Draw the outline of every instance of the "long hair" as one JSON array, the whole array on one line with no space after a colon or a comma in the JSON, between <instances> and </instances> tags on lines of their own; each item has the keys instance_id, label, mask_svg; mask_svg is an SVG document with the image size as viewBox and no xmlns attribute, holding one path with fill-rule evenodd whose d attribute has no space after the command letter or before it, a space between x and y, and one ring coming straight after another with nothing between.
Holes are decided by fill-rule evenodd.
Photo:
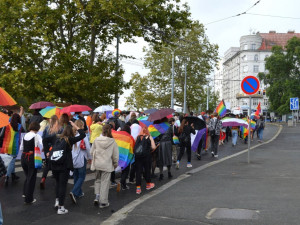
<instances>
[{"instance_id":1,"label":"long hair","mask_svg":"<svg viewBox=\"0 0 300 225\"><path fill-rule=\"evenodd\" d=\"M79 119L75 121L75 123L78 127L80 129L84 129L84 122L80 119ZM76 129L74 127L73 129L74 135L76 133Z\"/></svg>"},{"instance_id":2,"label":"long hair","mask_svg":"<svg viewBox=\"0 0 300 225\"><path fill-rule=\"evenodd\" d=\"M102 122L100 118L99 119L99 115L100 114L97 113L93 114L92 119L92 121L93 123Z\"/></svg>"},{"instance_id":3,"label":"long hair","mask_svg":"<svg viewBox=\"0 0 300 225\"><path fill-rule=\"evenodd\" d=\"M14 113L11 118L10 124L14 131L18 131L18 124L21 124L21 118L19 114L15 113Z\"/></svg>"},{"instance_id":4,"label":"long hair","mask_svg":"<svg viewBox=\"0 0 300 225\"><path fill-rule=\"evenodd\" d=\"M52 115L54 116L51 116L49 124L48 132L51 134L58 133L60 126L59 127L58 117L56 115Z\"/></svg>"},{"instance_id":5,"label":"long hair","mask_svg":"<svg viewBox=\"0 0 300 225\"><path fill-rule=\"evenodd\" d=\"M179 133L182 133L183 131L184 126L189 122L185 119L183 119L180 126L178 130Z\"/></svg>"},{"instance_id":6,"label":"long hair","mask_svg":"<svg viewBox=\"0 0 300 225\"><path fill-rule=\"evenodd\" d=\"M68 138L70 137L74 137L75 135L74 133L71 125L66 125L68 126L65 126L63 131L62 134L56 135L61 139L65 139L65 140L69 145L69 141Z\"/></svg>"},{"instance_id":7,"label":"long hair","mask_svg":"<svg viewBox=\"0 0 300 225\"><path fill-rule=\"evenodd\" d=\"M107 125L104 125L102 131L102 135L108 137L113 138L111 131L111 126L109 124L105 124Z\"/></svg>"},{"instance_id":8,"label":"long hair","mask_svg":"<svg viewBox=\"0 0 300 225\"><path fill-rule=\"evenodd\" d=\"M147 127L142 127L142 128L139 134L141 136L150 136L150 135L149 131Z\"/></svg>"},{"instance_id":9,"label":"long hair","mask_svg":"<svg viewBox=\"0 0 300 225\"><path fill-rule=\"evenodd\" d=\"M107 114L103 113L100 118L102 122L103 121L106 119L106 115Z\"/></svg>"},{"instance_id":10,"label":"long hair","mask_svg":"<svg viewBox=\"0 0 300 225\"><path fill-rule=\"evenodd\" d=\"M59 121L60 125L63 127L67 126L69 122L69 118L67 114L65 113L63 113L60 118Z\"/></svg>"}]
</instances>

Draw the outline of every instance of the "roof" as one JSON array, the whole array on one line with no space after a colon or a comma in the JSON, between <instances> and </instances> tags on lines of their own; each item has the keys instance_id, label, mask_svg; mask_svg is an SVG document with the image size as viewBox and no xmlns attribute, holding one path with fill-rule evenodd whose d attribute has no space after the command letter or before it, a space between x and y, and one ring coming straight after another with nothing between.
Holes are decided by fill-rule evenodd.
<instances>
[{"instance_id":1,"label":"roof","mask_svg":"<svg viewBox=\"0 0 300 225\"><path fill-rule=\"evenodd\" d=\"M269 33L258 33L262 38L262 43L259 49L260 50L271 50L274 45L278 45L283 47L283 48L287 45L287 41L293 37L295 36L299 38L300 38L300 33L289 32L287 33L281 33L271 32Z\"/></svg>"}]
</instances>

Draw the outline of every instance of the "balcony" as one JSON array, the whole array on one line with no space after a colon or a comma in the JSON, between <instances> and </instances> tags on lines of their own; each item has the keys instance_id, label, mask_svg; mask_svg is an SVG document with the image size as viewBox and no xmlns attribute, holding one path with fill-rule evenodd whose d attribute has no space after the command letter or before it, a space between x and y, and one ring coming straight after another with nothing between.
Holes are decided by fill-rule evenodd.
<instances>
[{"instance_id":1,"label":"balcony","mask_svg":"<svg viewBox=\"0 0 300 225\"><path fill-rule=\"evenodd\" d=\"M243 93L240 93L236 94L236 99L245 98L250 96L248 95L247 95ZM263 98L263 95L261 94L256 93L258 94L251 95L252 98Z\"/></svg>"}]
</instances>

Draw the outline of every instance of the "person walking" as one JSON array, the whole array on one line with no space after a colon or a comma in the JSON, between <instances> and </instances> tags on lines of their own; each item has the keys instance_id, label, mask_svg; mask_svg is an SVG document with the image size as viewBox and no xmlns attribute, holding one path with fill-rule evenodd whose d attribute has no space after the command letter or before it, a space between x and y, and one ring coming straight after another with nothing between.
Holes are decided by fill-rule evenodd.
<instances>
[{"instance_id":1,"label":"person walking","mask_svg":"<svg viewBox=\"0 0 300 225\"><path fill-rule=\"evenodd\" d=\"M100 205L100 208L104 208L109 206L108 197L110 184L110 180L111 174L118 166L119 154L118 146L113 137L111 131L111 126L107 124L103 126L102 135L96 138L92 146L91 151L92 159L91 170L95 172L95 195L94 205Z\"/></svg>"},{"instance_id":2,"label":"person walking","mask_svg":"<svg viewBox=\"0 0 300 225\"><path fill-rule=\"evenodd\" d=\"M92 125L90 127L91 134L90 137L90 144L92 145L95 139L101 135L102 133L103 125L101 119L100 119L98 114L94 114L92 117Z\"/></svg>"},{"instance_id":3,"label":"person walking","mask_svg":"<svg viewBox=\"0 0 300 225\"><path fill-rule=\"evenodd\" d=\"M54 136L60 133L62 133L63 130L59 123L58 117L55 115L53 115L50 119L50 121L49 126L46 127L42 135L42 137L43 139L47 137ZM40 189L45 189L45 183L48 173L50 169L50 158L48 157L47 156L50 151L51 146L52 148L52 143L45 143L43 140L43 149L45 157L45 165L44 163L42 178L40 184Z\"/></svg>"},{"instance_id":4,"label":"person walking","mask_svg":"<svg viewBox=\"0 0 300 225\"><path fill-rule=\"evenodd\" d=\"M172 157L172 152L173 132L173 128L175 121L173 118L170 118L169 122L171 126L168 129L165 133L161 136L160 143L158 150L158 158L157 165L160 171L159 181L163 180L163 167L166 166L167 166L168 172L168 178L172 178L173 177L171 173Z\"/></svg>"},{"instance_id":5,"label":"person walking","mask_svg":"<svg viewBox=\"0 0 300 225\"><path fill-rule=\"evenodd\" d=\"M76 143L82 140L86 136L84 130L79 128L74 122L70 121L71 127L70 125L66 125L63 130L62 134L57 135L44 138L44 142L47 143L51 142L53 146L50 156L50 163L51 167L56 183L55 194L56 192L55 208L57 208L57 214L61 215L69 212L64 206L68 178L69 176L70 170L73 170L72 150L72 146ZM73 131L73 127L80 135L75 137L75 135Z\"/></svg>"},{"instance_id":6,"label":"person walking","mask_svg":"<svg viewBox=\"0 0 300 225\"><path fill-rule=\"evenodd\" d=\"M213 114L213 118L211 119L209 124L208 127L211 139L211 151L212 157L218 158L218 146L220 137L220 133L222 128L222 121L218 119L218 113L214 112Z\"/></svg>"},{"instance_id":7,"label":"person walking","mask_svg":"<svg viewBox=\"0 0 300 225\"><path fill-rule=\"evenodd\" d=\"M32 122L29 126L29 131L23 138L20 146L20 150L24 152L22 152L21 161L21 165L23 169L25 175L25 179L23 189L23 196L25 199L25 203L27 204L31 204L37 201L33 198L33 194L34 192L37 174L37 170L35 167L34 158L34 154L35 146L42 146L42 140L41 135L37 134L38 130L39 132L40 126L38 122Z\"/></svg>"},{"instance_id":8,"label":"person walking","mask_svg":"<svg viewBox=\"0 0 300 225\"><path fill-rule=\"evenodd\" d=\"M9 125L5 127L5 131L2 145L2 149L0 151L1 153L5 153L11 155L13 158L9 165L8 164L7 172L5 180L5 185L7 186L9 181L9 177L11 177L13 182L18 180L19 178L15 173L15 162L19 151L21 140L21 134L24 130L22 127L21 122L21 118L24 112L23 107L21 107L19 113L16 113L12 114Z\"/></svg>"},{"instance_id":9,"label":"person walking","mask_svg":"<svg viewBox=\"0 0 300 225\"><path fill-rule=\"evenodd\" d=\"M231 126L232 140L232 147L235 147L237 143L238 134L239 128L239 126L233 126L232 128Z\"/></svg>"},{"instance_id":10,"label":"person walking","mask_svg":"<svg viewBox=\"0 0 300 225\"><path fill-rule=\"evenodd\" d=\"M74 185L72 190L70 193L71 200L76 204L77 203L77 199L83 197L84 195L83 191L82 190L82 186L86 176L86 170L87 160L91 160L90 149L90 145L87 135L85 138L78 142L73 145L72 154L74 170L73 172L74 180ZM78 119L75 123L79 129L84 129L84 124L82 120ZM76 134L75 138L76 137L80 135L79 133L74 130Z\"/></svg>"},{"instance_id":11,"label":"person walking","mask_svg":"<svg viewBox=\"0 0 300 225\"><path fill-rule=\"evenodd\" d=\"M186 119L183 119L180 126L178 130L179 135L180 147L180 151L178 156L176 165L176 169L179 169L179 164L184 152L186 148L187 156L187 167L190 168L192 167L191 160L191 134L195 134L195 131L193 123L190 126Z\"/></svg>"},{"instance_id":12,"label":"person walking","mask_svg":"<svg viewBox=\"0 0 300 225\"><path fill-rule=\"evenodd\" d=\"M137 138L136 143L134 148L136 173L136 194L141 194L141 176L144 171L144 176L146 183L146 189L149 190L155 187L155 183L151 183L150 173L151 151L155 150L156 148L155 142L151 136L147 127L143 127L138 137Z\"/></svg>"},{"instance_id":13,"label":"person walking","mask_svg":"<svg viewBox=\"0 0 300 225\"><path fill-rule=\"evenodd\" d=\"M178 144L175 144L173 140L173 137L172 138L172 157L173 163L176 163L177 161L177 150ZM173 132L173 135L179 136L178 135L178 129L175 124L175 120L174 118L170 118L169 121L171 127Z\"/></svg>"},{"instance_id":14,"label":"person walking","mask_svg":"<svg viewBox=\"0 0 300 225\"><path fill-rule=\"evenodd\" d=\"M259 138L258 142L262 142L263 137L263 133L265 126L264 117L262 116L261 115L257 122L258 126L258 132L257 130Z\"/></svg>"}]
</instances>

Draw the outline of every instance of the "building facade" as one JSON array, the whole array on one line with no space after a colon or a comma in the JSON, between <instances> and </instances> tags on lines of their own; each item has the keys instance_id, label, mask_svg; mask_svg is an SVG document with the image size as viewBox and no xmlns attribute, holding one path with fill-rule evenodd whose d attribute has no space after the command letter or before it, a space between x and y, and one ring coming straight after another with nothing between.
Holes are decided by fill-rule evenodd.
<instances>
[{"instance_id":1,"label":"building facade","mask_svg":"<svg viewBox=\"0 0 300 225\"><path fill-rule=\"evenodd\" d=\"M240 38L240 47L232 47L227 50L224 55L222 66L215 72L216 76L215 82L218 88L215 88L223 95L220 95L225 101L230 103L231 110L235 110L238 109L244 112L247 112L249 108L249 97L242 92L241 85L241 81L247 76L253 76L257 77L259 72L266 72L265 65L265 59L271 55L272 46L279 45L283 47L286 46L288 40L295 36L300 37L300 33L295 33L293 30L286 33L277 33L273 30L268 33L257 33L253 35L245 35ZM256 95L252 95L252 101L251 108L255 110L258 104L261 103L262 112L267 113L269 103L266 94L266 90L267 86L260 80L260 88Z\"/></svg>"}]
</instances>

